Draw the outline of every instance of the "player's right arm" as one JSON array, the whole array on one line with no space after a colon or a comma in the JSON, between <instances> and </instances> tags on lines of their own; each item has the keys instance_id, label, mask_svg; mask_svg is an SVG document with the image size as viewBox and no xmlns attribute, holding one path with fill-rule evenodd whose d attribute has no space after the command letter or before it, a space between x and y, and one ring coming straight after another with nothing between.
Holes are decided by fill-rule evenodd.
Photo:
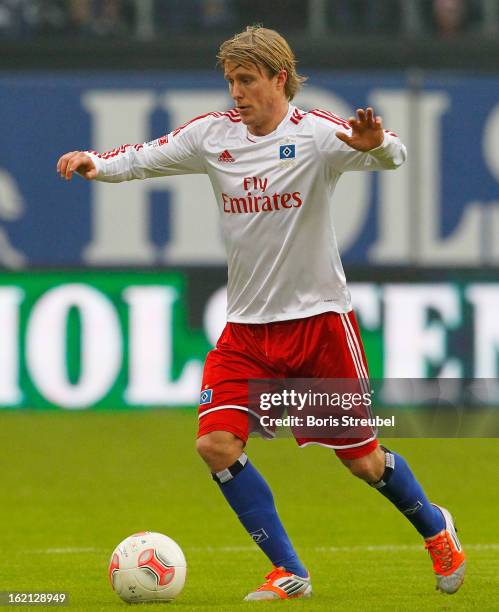
<instances>
[{"instance_id":1,"label":"player's right arm","mask_svg":"<svg viewBox=\"0 0 499 612\"><path fill-rule=\"evenodd\" d=\"M181 174L206 173L201 146L211 116L207 115L196 119L164 136L151 142L133 145L126 144L102 154L92 151L72 151L61 156L57 164L57 170L61 177L70 180L75 172L88 180L96 180L115 183L129 180Z\"/></svg>"}]
</instances>

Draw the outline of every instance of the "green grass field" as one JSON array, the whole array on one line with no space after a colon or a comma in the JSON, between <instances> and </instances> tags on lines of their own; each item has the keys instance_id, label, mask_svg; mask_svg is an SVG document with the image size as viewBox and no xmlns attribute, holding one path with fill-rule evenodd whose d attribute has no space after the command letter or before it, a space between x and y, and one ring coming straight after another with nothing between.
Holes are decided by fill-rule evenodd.
<instances>
[{"instance_id":1,"label":"green grass field","mask_svg":"<svg viewBox=\"0 0 499 612\"><path fill-rule=\"evenodd\" d=\"M71 611L127 610L110 588L107 578L107 564L112 549L126 536L140 530L160 531L174 538L184 549L188 564L187 586L173 605L180 610L242 610L270 604L241 602L243 596L259 583L271 565L248 538L194 451L196 420L191 411L162 411L115 413L0 413L1 483L0 591L68 591ZM405 455L432 499L448 507L454 513L462 540L468 551L468 574L462 590L452 597L435 592L430 560L409 523L379 494L351 476L328 449L314 447L299 450L292 439L282 439L271 442L251 438L247 454L267 478L273 490L281 517L313 578L314 598L273 604L318 610L498 610L499 545L497 467L499 460L499 446L495 440L397 440L387 444ZM142 604L140 609L159 608L154 604Z\"/></svg>"}]
</instances>

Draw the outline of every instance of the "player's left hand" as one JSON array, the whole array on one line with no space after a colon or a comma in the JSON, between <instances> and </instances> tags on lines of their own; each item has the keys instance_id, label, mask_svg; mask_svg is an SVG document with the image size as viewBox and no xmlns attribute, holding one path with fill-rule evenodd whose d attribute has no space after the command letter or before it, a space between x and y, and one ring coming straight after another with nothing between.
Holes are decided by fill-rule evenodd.
<instances>
[{"instance_id":1,"label":"player's left hand","mask_svg":"<svg viewBox=\"0 0 499 612\"><path fill-rule=\"evenodd\" d=\"M351 135L338 131L335 136L354 149L365 152L375 148L381 145L384 139L384 135L381 117L375 116L372 107L365 109L357 109L356 113L356 117L349 117L348 122L352 130Z\"/></svg>"}]
</instances>

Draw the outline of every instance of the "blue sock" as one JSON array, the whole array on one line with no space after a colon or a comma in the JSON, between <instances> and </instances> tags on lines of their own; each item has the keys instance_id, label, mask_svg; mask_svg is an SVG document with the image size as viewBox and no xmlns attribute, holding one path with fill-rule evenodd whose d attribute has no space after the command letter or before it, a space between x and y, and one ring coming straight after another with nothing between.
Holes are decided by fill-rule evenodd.
<instances>
[{"instance_id":1,"label":"blue sock","mask_svg":"<svg viewBox=\"0 0 499 612\"><path fill-rule=\"evenodd\" d=\"M309 574L300 561L282 525L277 513L270 488L259 473L248 460L244 452L233 465L226 469L213 475L214 480L219 484L220 489L228 502L249 534L276 567L283 566L286 570L304 578Z\"/></svg>"},{"instance_id":2,"label":"blue sock","mask_svg":"<svg viewBox=\"0 0 499 612\"><path fill-rule=\"evenodd\" d=\"M407 463L403 457L394 452L384 449L385 453L386 468L381 480L371 485L392 502L406 517L423 537L427 538L435 535L445 528L445 521L440 510L430 503L421 486L415 478Z\"/></svg>"}]
</instances>

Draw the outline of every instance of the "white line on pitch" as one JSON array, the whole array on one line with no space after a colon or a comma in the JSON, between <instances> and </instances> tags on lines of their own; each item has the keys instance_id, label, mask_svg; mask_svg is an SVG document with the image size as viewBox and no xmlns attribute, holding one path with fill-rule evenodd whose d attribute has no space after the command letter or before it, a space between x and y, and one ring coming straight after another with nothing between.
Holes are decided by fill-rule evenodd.
<instances>
[{"instance_id":1,"label":"white line on pitch","mask_svg":"<svg viewBox=\"0 0 499 612\"><path fill-rule=\"evenodd\" d=\"M363 546L343 546L337 547L333 546L307 547L298 547L300 551L341 553L346 552L386 552L409 551L421 551L421 545L365 545ZM212 547L208 546L204 547L185 547L186 552L226 552L230 553L259 551L259 547L255 546L232 546ZM481 551L488 550L499 550L499 543L493 543L489 544L464 544L464 548L467 550Z\"/></svg>"},{"instance_id":2,"label":"white line on pitch","mask_svg":"<svg viewBox=\"0 0 499 612\"><path fill-rule=\"evenodd\" d=\"M31 552L42 554L72 554L93 553L102 552L102 549L91 547L61 547L58 548L37 549Z\"/></svg>"},{"instance_id":3,"label":"white line on pitch","mask_svg":"<svg viewBox=\"0 0 499 612\"><path fill-rule=\"evenodd\" d=\"M306 547L299 547L299 551L304 551L323 553L373 552L388 552L411 551L417 551L421 550L421 545L360 545L358 546L328 546ZM216 553L243 553L260 551L256 545L248 545L246 546L222 546L184 547L185 552ZM102 549L91 547L62 547L58 548L36 549L27 552L38 554L72 554L101 553L110 552L106 549ZM476 551L499 550L499 543L479 544L464 544L466 550Z\"/></svg>"}]
</instances>

